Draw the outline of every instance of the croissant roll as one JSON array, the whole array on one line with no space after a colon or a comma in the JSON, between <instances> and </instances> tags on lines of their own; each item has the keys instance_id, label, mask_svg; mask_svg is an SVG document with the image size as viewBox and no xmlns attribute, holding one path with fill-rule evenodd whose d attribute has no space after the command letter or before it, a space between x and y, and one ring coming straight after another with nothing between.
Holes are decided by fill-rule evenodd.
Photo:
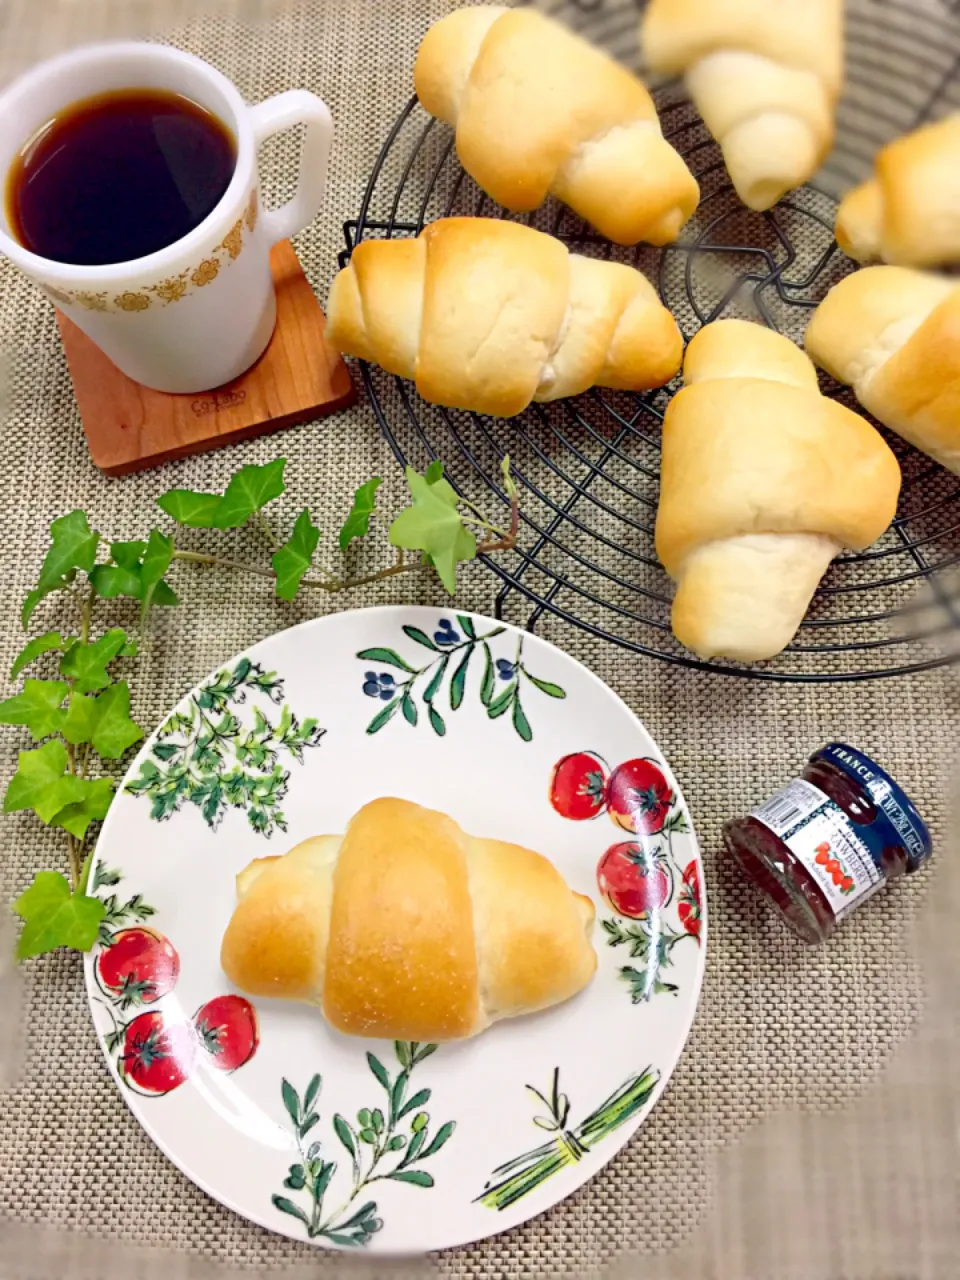
<instances>
[{"instance_id":1,"label":"croissant roll","mask_svg":"<svg viewBox=\"0 0 960 1280\"><path fill-rule=\"evenodd\" d=\"M919 267L960 263L960 115L955 115L914 131L884 147L875 158L873 178L846 194L837 213L835 235L841 250L860 263L880 260L889 264Z\"/></svg>"},{"instance_id":2,"label":"croissant roll","mask_svg":"<svg viewBox=\"0 0 960 1280\"><path fill-rule=\"evenodd\" d=\"M682 339L676 324L645 277L630 266L570 254L562 242L522 224L499 219L455 218L437 221L414 240L362 241L334 281L328 304L328 338L341 352L379 364L389 372L415 381L424 400L506 418L518 414L532 402L576 395L594 385L617 389L645 390L667 383L681 367Z\"/></svg>"},{"instance_id":3,"label":"croissant roll","mask_svg":"<svg viewBox=\"0 0 960 1280\"><path fill-rule=\"evenodd\" d=\"M678 583L672 614L673 631L682 644L704 658L722 656L748 662L772 658L792 640L826 568L843 547L862 551L884 533L895 513L901 483L898 462L878 432L863 418L819 392L816 372L809 358L784 336L751 322L730 319L706 325L689 344L684 364L685 387L670 401L663 424L660 502L656 525L656 548L665 569Z\"/></svg>"},{"instance_id":4,"label":"croissant roll","mask_svg":"<svg viewBox=\"0 0 960 1280\"><path fill-rule=\"evenodd\" d=\"M367 803L349 822L345 836L320 836L303 842L282 857L255 860L237 878L239 902L221 944L221 964L228 978L247 993L316 1003L334 1028L353 1035L432 1042L473 1036L497 1020L550 1007L573 996L591 981L598 961L589 939L595 914L591 900L572 892L549 860L521 846L468 836L446 815L400 799L386 798Z\"/></svg>"},{"instance_id":5,"label":"croissant roll","mask_svg":"<svg viewBox=\"0 0 960 1280\"><path fill-rule=\"evenodd\" d=\"M833 144L835 105L841 91L843 64L843 0L651 0L643 18L641 40L646 62L654 72L671 75L685 74L687 88L710 133L720 144L731 180L742 201L755 211L771 208L787 191L803 184L817 171Z\"/></svg>"},{"instance_id":6,"label":"croissant roll","mask_svg":"<svg viewBox=\"0 0 960 1280\"><path fill-rule=\"evenodd\" d=\"M897 266L871 266L855 272L834 286L813 314L805 336L805 347L814 361L840 382L852 386L860 404L879 421L955 473L960 474L960 286L956 281Z\"/></svg>"},{"instance_id":7,"label":"croissant roll","mask_svg":"<svg viewBox=\"0 0 960 1280\"><path fill-rule=\"evenodd\" d=\"M609 239L623 245L672 242L697 206L700 189L681 157L662 136L655 104L639 80L600 51L535 10L482 6L459 9L432 26L421 45L414 71L416 92L425 110L455 128L457 152L464 168L495 201L514 212L533 211L552 193Z\"/></svg>"}]
</instances>

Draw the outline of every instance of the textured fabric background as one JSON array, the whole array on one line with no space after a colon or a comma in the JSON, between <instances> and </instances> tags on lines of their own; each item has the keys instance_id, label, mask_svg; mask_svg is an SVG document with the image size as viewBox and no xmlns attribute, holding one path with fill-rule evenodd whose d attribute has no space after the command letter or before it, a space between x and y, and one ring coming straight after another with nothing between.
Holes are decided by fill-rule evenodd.
<instances>
[{"instance_id":1,"label":"textured fabric background","mask_svg":"<svg viewBox=\"0 0 960 1280\"><path fill-rule=\"evenodd\" d=\"M501 1238L430 1260L424 1267L451 1277L634 1275L732 1278L945 1277L957 1274L956 996L934 980L955 957L955 926L945 905L958 902L947 803L960 740L958 684L948 669L889 682L834 687L762 685L690 672L635 657L564 623L547 620L539 629L597 672L642 717L672 763L694 814L705 860L712 927L707 972L697 1024L668 1091L638 1135L595 1181L548 1214ZM168 1164L136 1124L110 1080L90 1026L77 958L55 954L0 979L5 1021L0 1033L0 1273L5 1276L208 1275L230 1270L329 1276L344 1262L250 1226L209 1199ZM330 548L353 487L373 473L384 474L386 503L399 495L397 468L366 403L335 419L123 480L104 479L89 462L50 306L5 263L0 263L0 377L6 375L0 544L5 550L0 672L21 645L17 609L39 568L50 520L77 505L87 510L96 528L125 538L148 530L154 496L169 486L215 487L244 462L288 457L286 514L308 502ZM343 238L387 129L408 97L413 56L421 33L451 6L444 0L322 0L306 5L208 4L106 4L7 0L0 21L3 77L41 53L118 30L159 36L209 59L235 80L250 102L293 85L316 89L331 105L338 128L326 209L296 245L312 283L325 296ZM797 944L719 855L719 826L790 777L814 747L835 736L863 745L902 781L929 821L940 855L934 869L877 897L822 951ZM133 677L138 718L149 726L219 660L274 631L325 610L387 602L441 603L439 587L409 577L346 599L277 603L267 584L182 565L176 579L184 607L155 616L153 643ZM40 866L59 866L61 844L26 816L3 818L0 900L9 901ZM586 15L625 57L635 56L634 10L615 0ZM295 139L268 148L262 163L273 200L290 194ZM460 604L490 611L499 585L482 566L464 572ZM948 91L960 38L932 54L920 95ZM916 25L907 5L860 4L858 14ZM878 69L872 98L888 136L898 125ZM0 735L0 773L6 782L23 741L9 730ZM242 533L218 535L224 553L254 552ZM151 1257L127 1251L135 1243L165 1250Z\"/></svg>"}]
</instances>

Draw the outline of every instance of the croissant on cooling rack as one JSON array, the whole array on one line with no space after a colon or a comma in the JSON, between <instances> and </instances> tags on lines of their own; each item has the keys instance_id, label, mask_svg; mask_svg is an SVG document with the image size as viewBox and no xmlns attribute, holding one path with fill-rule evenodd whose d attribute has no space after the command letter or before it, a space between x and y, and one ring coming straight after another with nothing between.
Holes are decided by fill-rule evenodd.
<instances>
[{"instance_id":1,"label":"croissant on cooling rack","mask_svg":"<svg viewBox=\"0 0 960 1280\"><path fill-rule=\"evenodd\" d=\"M862 551L884 533L896 511L901 474L895 457L875 428L854 412L820 394L816 372L809 358L784 336L751 322L729 319L705 325L688 345L684 363L684 388L670 402L663 423L660 503L656 524L656 547L662 563L678 585L672 613L673 630L679 641L705 659L720 656L747 661L765 660L778 654L792 639L830 562L844 547Z\"/></svg>"},{"instance_id":2,"label":"croissant on cooling rack","mask_svg":"<svg viewBox=\"0 0 960 1280\"><path fill-rule=\"evenodd\" d=\"M592 386L637 390L665 385L680 369L683 342L675 321L643 274L630 267L569 253L563 242L520 223L498 219L452 218L429 225L417 239L362 241L334 280L328 304L328 338L339 351L378 364L391 373L413 380L425 401L506 418L518 414L531 403L575 395Z\"/></svg>"},{"instance_id":3,"label":"croissant on cooling rack","mask_svg":"<svg viewBox=\"0 0 960 1280\"><path fill-rule=\"evenodd\" d=\"M840 382L852 386L860 404L878 420L952 471L960 474L960 283L928 273L895 266L871 266L852 273L833 287L813 314L805 335L805 347L814 361Z\"/></svg>"},{"instance_id":4,"label":"croissant on cooling rack","mask_svg":"<svg viewBox=\"0 0 960 1280\"><path fill-rule=\"evenodd\" d=\"M847 255L861 263L878 260L892 264L921 267L960 262L960 113L912 132L884 147L874 161L874 177L849 192L841 202L837 215L835 233L838 244Z\"/></svg>"},{"instance_id":5,"label":"croissant on cooling rack","mask_svg":"<svg viewBox=\"0 0 960 1280\"><path fill-rule=\"evenodd\" d=\"M447 815L401 799L381 798L365 805L348 824L344 836L319 836L302 842L282 857L256 858L236 877L239 901L222 941L221 963L229 979L247 993L318 1004L332 1026L350 1035L429 1041L472 1037L496 1020L548 1008L573 996L590 983L598 963L590 938L596 912L590 899L571 891L551 861L522 846L469 836Z\"/></svg>"},{"instance_id":6,"label":"croissant on cooling rack","mask_svg":"<svg viewBox=\"0 0 960 1280\"><path fill-rule=\"evenodd\" d=\"M534 211L552 193L609 239L626 246L645 241L660 245L673 241L698 204L699 187L683 160L662 135L655 105L642 82L603 53L533 9L480 6L461 9L440 20L427 32L415 64L416 92L425 110L456 129L456 150L465 169L494 200L513 212Z\"/></svg>"},{"instance_id":7,"label":"croissant on cooling rack","mask_svg":"<svg viewBox=\"0 0 960 1280\"><path fill-rule=\"evenodd\" d=\"M651 0L643 19L641 39L646 62L653 71L670 75L685 74L687 88L709 131L720 144L729 175L740 198L753 210L769 209L789 190L803 184L820 166L833 144L835 105L841 90L843 59L843 0L681 0Z\"/></svg>"}]
</instances>

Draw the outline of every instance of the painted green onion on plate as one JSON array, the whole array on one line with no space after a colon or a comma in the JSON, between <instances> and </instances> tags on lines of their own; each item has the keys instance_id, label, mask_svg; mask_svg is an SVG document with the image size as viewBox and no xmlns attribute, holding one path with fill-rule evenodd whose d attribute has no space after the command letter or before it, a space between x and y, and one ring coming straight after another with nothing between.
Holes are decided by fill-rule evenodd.
<instances>
[{"instance_id":1,"label":"painted green onion on plate","mask_svg":"<svg viewBox=\"0 0 960 1280\"><path fill-rule=\"evenodd\" d=\"M555 1135L550 1141L499 1166L494 1170L478 1201L489 1208L503 1210L531 1192L562 1169L578 1163L590 1149L633 1117L648 1101L659 1080L659 1073L648 1066L642 1073L631 1077L575 1128L568 1127L570 1102L559 1086L559 1066L553 1072L551 1089L547 1095L530 1085L526 1088L546 1109L548 1114L534 1116L534 1125Z\"/></svg>"}]
</instances>

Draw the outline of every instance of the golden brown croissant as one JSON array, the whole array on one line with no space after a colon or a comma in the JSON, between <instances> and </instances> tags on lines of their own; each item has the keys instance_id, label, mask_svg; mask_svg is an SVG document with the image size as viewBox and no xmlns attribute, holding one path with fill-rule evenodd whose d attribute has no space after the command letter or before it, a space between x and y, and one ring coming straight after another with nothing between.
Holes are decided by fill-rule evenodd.
<instances>
[{"instance_id":1,"label":"golden brown croissant","mask_svg":"<svg viewBox=\"0 0 960 1280\"><path fill-rule=\"evenodd\" d=\"M598 960L589 939L595 913L591 900L572 892L549 860L518 845L470 837L447 815L402 800L386 798L367 803L351 820L343 837L323 836L302 842L283 857L258 859L237 876L239 902L222 941L221 962L227 977L246 993L317 1003L332 1026L348 1034L432 1042L474 1036L496 1020L546 1008L569 998L590 983Z\"/></svg>"},{"instance_id":2,"label":"golden brown croissant","mask_svg":"<svg viewBox=\"0 0 960 1280\"><path fill-rule=\"evenodd\" d=\"M875 418L950 469L960 475L960 283L911 269L891 266L871 266L854 272L834 286L814 313L805 335L805 347L814 361L840 382L852 386L859 401Z\"/></svg>"},{"instance_id":3,"label":"golden brown croissant","mask_svg":"<svg viewBox=\"0 0 960 1280\"><path fill-rule=\"evenodd\" d=\"M460 9L435 24L424 38L415 66L415 87L424 109L455 128L457 152L464 168L495 201L514 212L535 210L552 192L610 240L623 244L672 242L699 202L699 187L682 159L662 135L654 103L639 80L600 51L532 9L479 6Z\"/></svg>"},{"instance_id":4,"label":"golden brown croissant","mask_svg":"<svg viewBox=\"0 0 960 1280\"><path fill-rule=\"evenodd\" d=\"M899 464L879 433L866 420L820 393L815 368L803 352L782 335L751 322L731 319L705 325L688 345L684 363L685 387L671 400L663 424L660 504L656 524L656 547L662 563L678 584L672 620L677 639L703 657L723 656L748 661L770 658L782 650L795 634L824 571L843 547L863 550L883 533L895 514L900 484Z\"/></svg>"},{"instance_id":5,"label":"golden brown croissant","mask_svg":"<svg viewBox=\"0 0 960 1280\"><path fill-rule=\"evenodd\" d=\"M841 202L837 215L835 233L840 248L859 263L880 260L892 264L921 267L960 262L960 115L955 115L919 129L882 148L875 160L873 178L850 191Z\"/></svg>"},{"instance_id":6,"label":"golden brown croissant","mask_svg":"<svg viewBox=\"0 0 960 1280\"><path fill-rule=\"evenodd\" d=\"M593 385L640 391L665 384L680 368L683 341L676 324L645 277L630 266L569 253L563 242L520 223L499 219L451 218L429 225L416 240L364 240L334 280L328 304L328 338L341 352L380 364L386 371L414 380L423 398L434 403L507 417L520 413L532 400L545 401L578 394Z\"/></svg>"},{"instance_id":7,"label":"golden brown croissant","mask_svg":"<svg viewBox=\"0 0 960 1280\"><path fill-rule=\"evenodd\" d=\"M805 0L799 4L784 0L651 0L643 19L641 38L645 58L652 71L673 75L685 73L687 88L709 131L720 144L732 183L743 202L757 211L771 208L785 192L804 183L820 166L833 144L835 105L841 90L843 63L843 0Z\"/></svg>"}]
</instances>

